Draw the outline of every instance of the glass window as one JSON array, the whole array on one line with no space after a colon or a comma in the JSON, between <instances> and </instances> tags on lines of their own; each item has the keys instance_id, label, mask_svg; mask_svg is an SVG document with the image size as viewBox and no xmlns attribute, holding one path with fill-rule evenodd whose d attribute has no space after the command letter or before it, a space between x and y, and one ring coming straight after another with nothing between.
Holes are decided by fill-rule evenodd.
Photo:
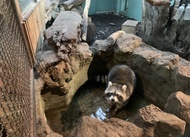
<instances>
[{"instance_id":1,"label":"glass window","mask_svg":"<svg viewBox=\"0 0 190 137\"><path fill-rule=\"evenodd\" d=\"M26 12L30 7L31 5L35 3L35 1L33 0L18 0L19 2L20 8L22 13Z\"/></svg>"}]
</instances>

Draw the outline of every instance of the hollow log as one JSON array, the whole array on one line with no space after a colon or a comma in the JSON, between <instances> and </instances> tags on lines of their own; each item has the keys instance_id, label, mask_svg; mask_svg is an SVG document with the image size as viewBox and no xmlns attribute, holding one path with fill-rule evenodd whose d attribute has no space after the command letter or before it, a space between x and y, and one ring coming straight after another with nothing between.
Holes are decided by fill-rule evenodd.
<instances>
[{"instance_id":1,"label":"hollow log","mask_svg":"<svg viewBox=\"0 0 190 137\"><path fill-rule=\"evenodd\" d=\"M147 2L153 6L162 6L168 4L170 4L170 0L146 0L146 2Z\"/></svg>"},{"instance_id":2,"label":"hollow log","mask_svg":"<svg viewBox=\"0 0 190 137\"><path fill-rule=\"evenodd\" d=\"M84 10L83 15L83 29L82 40L86 41L87 35L88 21L88 13L90 6L91 0L86 0L85 3L86 1Z\"/></svg>"},{"instance_id":3,"label":"hollow log","mask_svg":"<svg viewBox=\"0 0 190 137\"><path fill-rule=\"evenodd\" d=\"M126 32L121 30L116 32L115 32L110 35L107 39L108 46L109 45L114 45L116 41L119 36L125 33Z\"/></svg>"}]
</instances>

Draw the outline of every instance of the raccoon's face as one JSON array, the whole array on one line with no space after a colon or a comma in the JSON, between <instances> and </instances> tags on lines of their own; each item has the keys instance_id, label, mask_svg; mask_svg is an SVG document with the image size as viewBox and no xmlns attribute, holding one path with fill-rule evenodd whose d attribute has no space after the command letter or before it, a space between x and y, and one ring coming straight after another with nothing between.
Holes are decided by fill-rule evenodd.
<instances>
[{"instance_id":1,"label":"raccoon's face","mask_svg":"<svg viewBox=\"0 0 190 137\"><path fill-rule=\"evenodd\" d=\"M120 86L112 84L111 80L110 82L109 80L108 86L105 91L104 94L104 96L108 102L112 104L116 103L123 104L123 102L125 102L128 98L126 96L126 92L127 86L125 85L120 85Z\"/></svg>"}]
</instances>

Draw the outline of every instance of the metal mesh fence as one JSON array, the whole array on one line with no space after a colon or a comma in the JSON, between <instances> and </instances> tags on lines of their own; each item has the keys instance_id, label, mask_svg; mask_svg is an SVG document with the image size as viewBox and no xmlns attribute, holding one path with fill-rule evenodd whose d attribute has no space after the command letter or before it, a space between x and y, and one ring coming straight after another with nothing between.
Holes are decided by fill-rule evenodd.
<instances>
[{"instance_id":1,"label":"metal mesh fence","mask_svg":"<svg viewBox=\"0 0 190 137\"><path fill-rule=\"evenodd\" d=\"M32 69L30 65L29 59L20 26L16 13L15 7L13 1L14 0L0 0L0 137L34 137L34 127L33 129L34 121L33 117L34 111L33 107L34 101L33 103L32 86L32 73L33 75Z\"/></svg>"}]
</instances>

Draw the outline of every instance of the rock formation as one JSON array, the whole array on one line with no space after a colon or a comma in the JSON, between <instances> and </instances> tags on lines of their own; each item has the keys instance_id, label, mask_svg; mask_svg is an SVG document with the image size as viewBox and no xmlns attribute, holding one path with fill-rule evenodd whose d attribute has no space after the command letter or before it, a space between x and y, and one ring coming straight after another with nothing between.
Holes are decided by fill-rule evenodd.
<instances>
[{"instance_id":1,"label":"rock formation","mask_svg":"<svg viewBox=\"0 0 190 137\"><path fill-rule=\"evenodd\" d=\"M170 0L146 0L147 2L154 6L162 6L170 3Z\"/></svg>"},{"instance_id":2,"label":"rock formation","mask_svg":"<svg viewBox=\"0 0 190 137\"><path fill-rule=\"evenodd\" d=\"M71 11L62 11L51 26L45 32L45 38L48 42L48 45L54 49L41 52L37 55L38 63L36 68L41 77L45 82L45 85L52 88L57 88L57 93L54 89L53 93L58 95L53 99L46 94L45 93L44 97L48 97L44 100L48 100L46 106L47 108L51 108L56 107L67 105L69 104L74 94L80 86L86 82L88 78L87 77L87 71L92 59L92 54L87 43L82 43L80 38L81 34L81 24L82 18L78 13Z\"/></svg>"},{"instance_id":3,"label":"rock formation","mask_svg":"<svg viewBox=\"0 0 190 137\"><path fill-rule=\"evenodd\" d=\"M177 136L182 137L184 134L189 136L189 106L188 101L189 97L182 94L190 94L190 62L182 58L188 58L189 50L189 33L188 29L190 25L189 21L184 21L182 18L178 21L172 19L172 18L180 4L177 0L171 8L168 3L161 6L153 6L144 1L142 28L140 35L142 39L132 34L122 33L113 40L112 44L108 44L108 39L104 40L98 40L90 47L91 52L87 43L82 43L81 38L82 26L81 28L82 18L77 12L69 11L61 11L59 15L55 20L52 26L45 31L45 39L52 48L46 51L37 54L38 63L36 68L41 78L36 78L35 82L40 87L36 87L37 105L37 123L39 136L60 136L51 131L47 125L44 110L67 105L70 104L72 98L79 87L87 81L87 74L92 58L92 52L102 60L106 64L108 69L117 64L127 64L133 69L138 76L137 84L139 80L142 83L140 93L148 100L154 104L140 109L138 113L128 121L112 118L104 122L88 117L82 117L81 121L78 125L68 136L121 136L125 137L127 135L133 137L148 136L152 137L169 136ZM43 100L40 94L41 90L45 87L51 88L48 94L44 89ZM165 108L166 113L162 111L157 106L161 108ZM180 93L174 93L178 91L183 91ZM146 0L151 2L154 0ZM153 46L159 49L152 48ZM175 110L171 108L176 108Z\"/></svg>"},{"instance_id":4,"label":"rock formation","mask_svg":"<svg viewBox=\"0 0 190 137\"><path fill-rule=\"evenodd\" d=\"M139 127L143 128L144 134L143 136L148 137L158 137L165 136L169 137L170 136L174 137L174 136L178 137L182 137L184 134L186 122L180 119L176 116L162 111L157 107L153 105L149 105L149 106L144 107L141 109L139 111L134 117L129 120Z\"/></svg>"},{"instance_id":5,"label":"rock formation","mask_svg":"<svg viewBox=\"0 0 190 137\"><path fill-rule=\"evenodd\" d=\"M186 129L185 136L190 136L190 95L187 95L180 91L178 91L178 92L171 94L168 99L164 109L165 112L173 114L177 116L185 121L186 121Z\"/></svg>"},{"instance_id":6,"label":"rock formation","mask_svg":"<svg viewBox=\"0 0 190 137\"><path fill-rule=\"evenodd\" d=\"M125 136L132 137L138 137L142 136L142 129L134 125L133 123L127 122L126 121L115 118L113 118L105 122L100 121L94 118L88 117L89 116L85 116L83 117L82 117L81 121L75 129L71 136L70 134L69 137L89 137L94 136L98 137L102 136L113 137L127 137Z\"/></svg>"},{"instance_id":7,"label":"rock formation","mask_svg":"<svg viewBox=\"0 0 190 137\"><path fill-rule=\"evenodd\" d=\"M185 127L186 123L182 120L180 119L176 116L162 111L157 107L153 105L149 105L140 109L138 113L133 117L128 120L130 121L126 121L116 118L114 118L108 119L104 121L99 121L98 119L92 118L88 116L83 116L80 121L79 123L70 134L66 135L70 137L93 136L105 136L112 137L110 136L119 137L150 137L170 136L174 136L181 137L184 135Z\"/></svg>"},{"instance_id":8,"label":"rock formation","mask_svg":"<svg viewBox=\"0 0 190 137\"><path fill-rule=\"evenodd\" d=\"M37 115L37 128L38 126L37 135L41 137L50 136L58 137L62 136L52 131L47 124L47 120L45 116L45 110L59 107L63 107L69 105L73 96L79 87L86 82L88 78L87 74L89 66L92 60L92 53L89 49L88 43L81 42L81 33L82 29L81 25L82 19L80 15L76 12L72 11L62 11L51 26L45 31L45 41L47 41L46 45L42 48L47 50L37 52L37 59L36 70L38 74L35 78L35 87L37 102L36 101Z\"/></svg>"},{"instance_id":9,"label":"rock formation","mask_svg":"<svg viewBox=\"0 0 190 137\"><path fill-rule=\"evenodd\" d=\"M41 91L43 87L44 83L44 82L41 78L34 80L35 84L35 89L36 105L36 130L37 128L36 135L39 137L50 137L52 136L57 137L61 137L63 136L56 133L51 130L47 123L47 119L46 119L44 111L45 111L45 105L43 100L41 96Z\"/></svg>"},{"instance_id":10,"label":"rock formation","mask_svg":"<svg viewBox=\"0 0 190 137\"><path fill-rule=\"evenodd\" d=\"M179 20L175 20L173 17L175 16L177 9L181 6L183 2L179 0L176 0L173 5L165 4L167 5L159 6L153 6L148 3L149 2L143 1L143 15L141 25L142 29L141 36L143 39L143 41L158 49L175 53L179 55L184 58L188 59L189 61L189 49L190 37L189 39L190 31L189 33L190 25L190 20L184 20L183 15L184 15L183 13ZM185 7L188 4L186 3ZM155 0L150 0L153 1Z\"/></svg>"},{"instance_id":11,"label":"rock formation","mask_svg":"<svg viewBox=\"0 0 190 137\"><path fill-rule=\"evenodd\" d=\"M143 86L141 90L143 89L144 93L142 93L145 97L145 98L149 100L153 103L162 108L163 108L170 94L180 90L188 94L190 87L189 82L190 84L190 62L181 58L176 54L168 52L163 52L152 47L147 44L143 43L140 38L132 34L122 34L117 40L116 44L111 47L113 52L111 55L109 51L102 51L103 47L101 47L98 51L97 47L90 47L96 49L96 53L103 53L99 56L107 63L108 68L110 68L116 64L120 64L124 63L130 66L135 72L139 76ZM110 60L105 60L108 58Z\"/></svg>"}]
</instances>

